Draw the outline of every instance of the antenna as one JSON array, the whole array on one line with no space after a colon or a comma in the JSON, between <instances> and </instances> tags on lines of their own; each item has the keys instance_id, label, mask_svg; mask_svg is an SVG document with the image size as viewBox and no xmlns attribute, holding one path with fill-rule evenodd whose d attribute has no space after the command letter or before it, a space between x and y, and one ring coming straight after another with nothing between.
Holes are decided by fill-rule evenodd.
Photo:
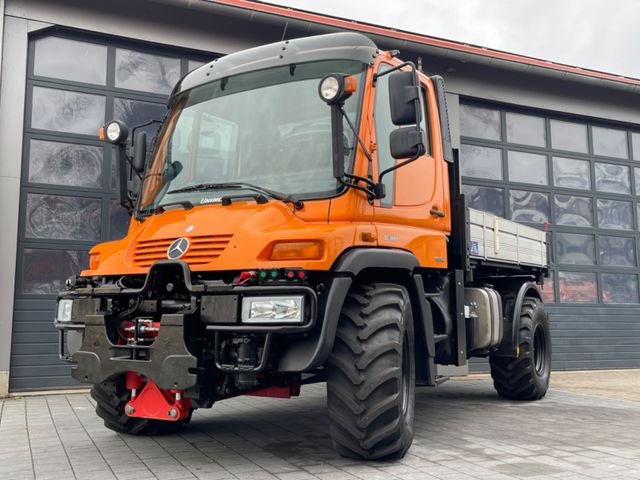
<instances>
[{"instance_id":1,"label":"antenna","mask_svg":"<svg viewBox=\"0 0 640 480\"><path fill-rule=\"evenodd\" d=\"M282 36L281 41L284 41L288 26L288 22L286 22L284 28Z\"/></svg>"}]
</instances>

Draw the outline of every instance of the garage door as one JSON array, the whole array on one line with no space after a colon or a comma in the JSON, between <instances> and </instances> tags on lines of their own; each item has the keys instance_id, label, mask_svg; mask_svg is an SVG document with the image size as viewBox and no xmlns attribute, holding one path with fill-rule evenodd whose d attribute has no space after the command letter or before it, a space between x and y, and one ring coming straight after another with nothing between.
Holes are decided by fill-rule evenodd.
<instances>
[{"instance_id":1,"label":"garage door","mask_svg":"<svg viewBox=\"0 0 640 480\"><path fill-rule=\"evenodd\" d=\"M544 289L552 319L554 367L575 369L594 368L640 367L640 314L638 245L640 178L640 127L564 116L548 112L520 110L500 105L468 101L461 105L461 168L465 193L472 206L541 228L544 222L548 222L552 243L550 256L552 275Z\"/></svg>"},{"instance_id":2,"label":"garage door","mask_svg":"<svg viewBox=\"0 0 640 480\"><path fill-rule=\"evenodd\" d=\"M67 277L82 270L87 264L87 252L95 243L124 237L128 223L127 213L116 202L116 181L111 149L98 141L97 131L108 119L119 118L131 126L164 117L165 101L173 86L186 72L202 64L208 57L191 52L119 41L69 32L52 31L30 40L22 173L16 283L10 375L10 389L14 391L75 386L68 364L58 361L56 332L52 323L56 295Z\"/></svg>"}]
</instances>

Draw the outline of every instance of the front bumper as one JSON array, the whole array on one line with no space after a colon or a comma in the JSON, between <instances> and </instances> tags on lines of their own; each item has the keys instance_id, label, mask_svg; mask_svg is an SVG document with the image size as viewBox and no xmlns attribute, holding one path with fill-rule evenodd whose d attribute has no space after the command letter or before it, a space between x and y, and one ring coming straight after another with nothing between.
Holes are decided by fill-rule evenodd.
<instances>
[{"instance_id":1,"label":"front bumper","mask_svg":"<svg viewBox=\"0 0 640 480\"><path fill-rule=\"evenodd\" d=\"M269 368L281 372L300 372L317 368L323 364L332 347L339 311L334 308L337 303L341 306L351 282L350 278L334 278L327 282L328 288L318 297L313 289L303 285L269 286L240 286L209 284L205 282L191 283L191 273L185 262L169 261L152 265L143 287L139 289L87 287L63 294L63 298L74 298L83 307L76 311L75 302L72 322L55 322L60 332L60 357L73 363L72 376L81 382L88 383L103 382L129 371L151 378L163 389L185 389L196 385L198 372L205 367L201 353L185 335L185 326L189 336L196 331L209 335L216 349L221 336L232 334L258 334L264 336L267 349L273 338L286 338L287 342L279 342L277 350L277 361ZM109 337L106 326L112 319L104 307L118 296L135 298L157 290L158 272L164 268L181 272L185 288L191 297L187 310L167 313L160 309L157 313L161 326L158 335L151 345L117 345ZM305 321L298 325L248 325L230 320L234 304L239 317L238 300L244 296L299 294L305 295ZM238 372L220 360L216 350L214 357L217 370ZM69 338L79 344L78 335L82 346L69 349ZM261 361L257 371L265 368L266 362ZM171 275L173 283L177 275Z\"/></svg>"}]
</instances>

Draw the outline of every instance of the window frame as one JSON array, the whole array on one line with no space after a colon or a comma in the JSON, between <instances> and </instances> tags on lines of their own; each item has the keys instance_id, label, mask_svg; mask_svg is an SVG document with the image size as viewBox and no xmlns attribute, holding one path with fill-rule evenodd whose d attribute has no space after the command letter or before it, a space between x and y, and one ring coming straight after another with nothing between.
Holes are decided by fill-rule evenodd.
<instances>
[{"instance_id":1,"label":"window frame","mask_svg":"<svg viewBox=\"0 0 640 480\"><path fill-rule=\"evenodd\" d=\"M597 298L595 304L606 307L639 305L639 303L629 304L604 303L602 274L631 274L637 276L636 285L640 285L640 182L635 181L635 168L640 168L640 159L633 159L633 147L638 148L632 141L640 142L640 126L621 122L610 122L593 118L493 102L469 97L461 97L460 104L500 111L501 132L499 140L490 140L460 135L460 144L500 149L503 180L491 180L466 176L462 177L462 185L479 187L502 188L504 197L505 217L511 219L510 190L522 190L533 191L548 195L549 201L549 213L548 230L552 240L549 251L550 274L553 284L554 303L571 304L566 301L561 302L558 272L595 274L597 285ZM545 155L547 162L548 185L526 184L508 181L508 149ZM590 266L573 265L558 263L557 246L555 233L593 234L595 241L596 255L595 264ZM543 147L507 143L506 118L507 113L519 113L543 118L547 145ZM559 225L555 223L557 212L555 196L582 197L590 201L592 225L588 226ZM583 153L552 148L551 121L562 121L584 125L587 137L587 151ZM600 237L632 238L634 245L635 266L612 266L602 264L599 253ZM627 158L608 157L594 154L592 130L595 126L626 131L628 153ZM553 157L559 157L587 162L589 176L587 189L556 186ZM598 200L626 201L631 204L631 230L598 227ZM630 185L628 193L596 191L595 163L612 164L627 167ZM521 222L540 229L542 224ZM586 304L581 302L576 305Z\"/></svg>"}]
</instances>

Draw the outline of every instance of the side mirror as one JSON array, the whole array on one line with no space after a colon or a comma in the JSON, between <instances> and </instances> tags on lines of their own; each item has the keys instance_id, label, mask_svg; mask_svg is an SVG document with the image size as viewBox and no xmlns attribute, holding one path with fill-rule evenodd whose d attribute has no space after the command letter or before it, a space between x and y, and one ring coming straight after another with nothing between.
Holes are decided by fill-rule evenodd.
<instances>
[{"instance_id":1,"label":"side mirror","mask_svg":"<svg viewBox=\"0 0 640 480\"><path fill-rule=\"evenodd\" d=\"M390 152L393 158L398 159L414 157L424 154L425 134L422 129L417 130L412 126L410 127L401 127L391 132L390 137Z\"/></svg>"},{"instance_id":2,"label":"side mirror","mask_svg":"<svg viewBox=\"0 0 640 480\"><path fill-rule=\"evenodd\" d=\"M135 137L134 152L132 166L139 174L143 173L145 167L147 150L147 132L138 132Z\"/></svg>"},{"instance_id":3,"label":"side mirror","mask_svg":"<svg viewBox=\"0 0 640 480\"><path fill-rule=\"evenodd\" d=\"M390 154L396 159L405 159L401 162L393 165L379 173L376 186L377 198L384 198L385 194L383 179L385 175L418 159L425 151L425 135L420 125L422 118L420 98L420 84L415 65L411 62L405 62L387 71L377 74L374 79L386 74L390 74L388 83L390 112L392 123L400 127L390 133ZM404 67L410 67L408 71L400 71Z\"/></svg>"},{"instance_id":4,"label":"side mirror","mask_svg":"<svg viewBox=\"0 0 640 480\"><path fill-rule=\"evenodd\" d=\"M420 103L420 92L419 87L415 82L415 71L400 71L390 75L389 80L389 95L391 118L394 125L399 126L419 124L421 120Z\"/></svg>"}]
</instances>

